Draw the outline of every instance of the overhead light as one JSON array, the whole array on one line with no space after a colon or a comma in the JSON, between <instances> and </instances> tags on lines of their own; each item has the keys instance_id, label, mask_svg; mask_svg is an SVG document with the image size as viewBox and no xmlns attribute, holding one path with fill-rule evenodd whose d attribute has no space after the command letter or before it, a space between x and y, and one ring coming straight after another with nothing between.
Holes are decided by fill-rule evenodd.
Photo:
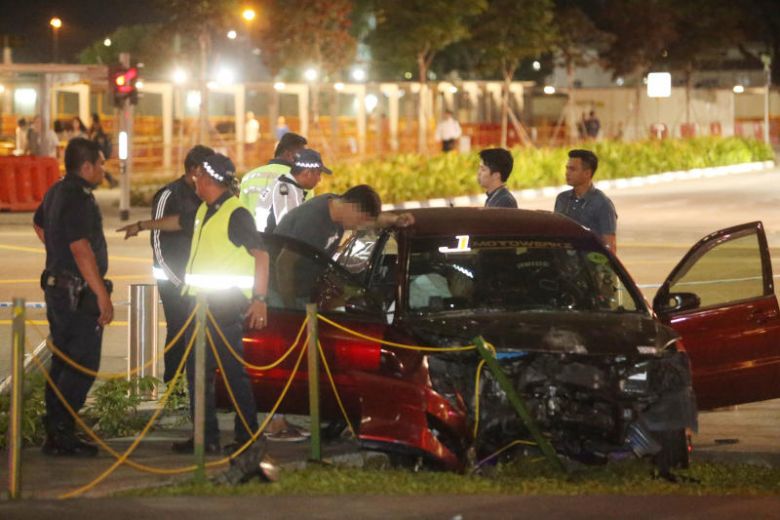
<instances>
[{"instance_id":1,"label":"overhead light","mask_svg":"<svg viewBox=\"0 0 780 520\"><path fill-rule=\"evenodd\" d=\"M312 68L307 68L304 72L304 78L308 81L312 82L318 79L318 73L316 69Z\"/></svg>"},{"instance_id":2,"label":"overhead light","mask_svg":"<svg viewBox=\"0 0 780 520\"><path fill-rule=\"evenodd\" d=\"M30 108L34 108L37 98L37 93L35 89L31 88L17 88L14 92L14 99L15 103L25 110Z\"/></svg>"},{"instance_id":3,"label":"overhead light","mask_svg":"<svg viewBox=\"0 0 780 520\"><path fill-rule=\"evenodd\" d=\"M219 69L216 79L220 85L231 85L235 82L236 78L235 71L227 67L223 67Z\"/></svg>"},{"instance_id":4,"label":"overhead light","mask_svg":"<svg viewBox=\"0 0 780 520\"><path fill-rule=\"evenodd\" d=\"M554 94L556 91L555 87L551 85L546 85L545 87L544 85L543 91L545 94L550 95Z\"/></svg>"},{"instance_id":5,"label":"overhead light","mask_svg":"<svg viewBox=\"0 0 780 520\"><path fill-rule=\"evenodd\" d=\"M533 61L532 66L533 70L538 71L541 69L541 64L538 60L534 60L536 61Z\"/></svg>"},{"instance_id":6,"label":"overhead light","mask_svg":"<svg viewBox=\"0 0 780 520\"><path fill-rule=\"evenodd\" d=\"M363 68L357 67L352 70L351 75L352 79L359 82L365 81L367 76L366 72Z\"/></svg>"},{"instance_id":7,"label":"overhead light","mask_svg":"<svg viewBox=\"0 0 780 520\"><path fill-rule=\"evenodd\" d=\"M256 12L251 8L247 8L243 10L242 15L243 19L247 21L251 21L255 19L256 17Z\"/></svg>"},{"instance_id":8,"label":"overhead light","mask_svg":"<svg viewBox=\"0 0 780 520\"><path fill-rule=\"evenodd\" d=\"M109 38L105 38L103 42L104 46L109 47L112 45L112 40Z\"/></svg>"},{"instance_id":9,"label":"overhead light","mask_svg":"<svg viewBox=\"0 0 780 520\"><path fill-rule=\"evenodd\" d=\"M744 93L745 90L743 85L738 84L733 87L733 92L736 94L740 94Z\"/></svg>"},{"instance_id":10,"label":"overhead light","mask_svg":"<svg viewBox=\"0 0 780 520\"><path fill-rule=\"evenodd\" d=\"M187 81L187 73L184 69L177 67L172 74L172 78L174 83L180 85Z\"/></svg>"},{"instance_id":11,"label":"overhead light","mask_svg":"<svg viewBox=\"0 0 780 520\"><path fill-rule=\"evenodd\" d=\"M333 85L333 86L336 91L341 91L343 90L345 86L343 82L338 82Z\"/></svg>"},{"instance_id":12,"label":"overhead light","mask_svg":"<svg viewBox=\"0 0 780 520\"><path fill-rule=\"evenodd\" d=\"M284 82L275 82L273 86L276 91L282 91L284 90L286 86Z\"/></svg>"},{"instance_id":13,"label":"overhead light","mask_svg":"<svg viewBox=\"0 0 780 520\"><path fill-rule=\"evenodd\" d=\"M404 73L404 78L408 80L412 79L412 75L413 76L411 72L408 71Z\"/></svg>"},{"instance_id":14,"label":"overhead light","mask_svg":"<svg viewBox=\"0 0 780 520\"><path fill-rule=\"evenodd\" d=\"M58 29L62 26L62 20L58 17L54 17L50 20L50 24L53 28Z\"/></svg>"},{"instance_id":15,"label":"overhead light","mask_svg":"<svg viewBox=\"0 0 780 520\"><path fill-rule=\"evenodd\" d=\"M237 37L237 33L236 31L231 29L227 33L227 38L231 40L235 40Z\"/></svg>"},{"instance_id":16,"label":"overhead light","mask_svg":"<svg viewBox=\"0 0 780 520\"><path fill-rule=\"evenodd\" d=\"M378 99L376 95L372 94L367 94L365 98L364 102L366 110L370 113L375 109L378 104Z\"/></svg>"},{"instance_id":17,"label":"overhead light","mask_svg":"<svg viewBox=\"0 0 780 520\"><path fill-rule=\"evenodd\" d=\"M618 77L615 82L616 82L617 86L623 86L624 84L624 78L622 77Z\"/></svg>"}]
</instances>

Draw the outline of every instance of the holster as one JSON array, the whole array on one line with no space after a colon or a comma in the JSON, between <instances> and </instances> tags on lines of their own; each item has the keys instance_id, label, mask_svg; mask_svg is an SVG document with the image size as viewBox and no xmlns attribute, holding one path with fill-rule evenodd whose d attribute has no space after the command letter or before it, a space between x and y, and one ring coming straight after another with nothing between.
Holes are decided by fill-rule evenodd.
<instances>
[{"instance_id":1,"label":"holster","mask_svg":"<svg viewBox=\"0 0 780 520\"><path fill-rule=\"evenodd\" d=\"M96 295L89 287L85 280L79 276L69 272L56 272L44 270L41 276L40 283L41 287L45 292L46 288L63 290L67 292L69 309L72 311L80 310L88 314L99 315L100 313ZM113 292L113 283L108 279L104 279L103 281L109 294Z\"/></svg>"}]
</instances>

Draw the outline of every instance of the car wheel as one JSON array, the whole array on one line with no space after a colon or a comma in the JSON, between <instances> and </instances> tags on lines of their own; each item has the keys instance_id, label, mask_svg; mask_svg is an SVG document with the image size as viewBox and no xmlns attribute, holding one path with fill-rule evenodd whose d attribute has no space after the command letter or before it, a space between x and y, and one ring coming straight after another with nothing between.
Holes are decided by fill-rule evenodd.
<instances>
[{"instance_id":1,"label":"car wheel","mask_svg":"<svg viewBox=\"0 0 780 520\"><path fill-rule=\"evenodd\" d=\"M330 441L338 439L347 427L347 422L342 418L338 418L322 424L321 429L321 438L326 441Z\"/></svg>"},{"instance_id":2,"label":"car wheel","mask_svg":"<svg viewBox=\"0 0 780 520\"><path fill-rule=\"evenodd\" d=\"M687 434L684 429L677 430L669 430L657 432L653 432L653 436L661 445L663 449L653 456L653 462L662 474L667 473L672 469L687 469L689 466L689 442Z\"/></svg>"}]
</instances>

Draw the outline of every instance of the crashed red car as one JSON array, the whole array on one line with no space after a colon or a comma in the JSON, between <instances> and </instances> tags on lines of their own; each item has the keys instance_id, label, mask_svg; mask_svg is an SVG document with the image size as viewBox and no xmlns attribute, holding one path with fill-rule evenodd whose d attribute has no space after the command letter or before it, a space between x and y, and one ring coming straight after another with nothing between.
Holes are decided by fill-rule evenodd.
<instances>
[{"instance_id":1,"label":"crashed red car","mask_svg":"<svg viewBox=\"0 0 780 520\"><path fill-rule=\"evenodd\" d=\"M693 247L657 293L652 310L624 268L590 231L564 217L547 212L473 208L414 209L415 224L410 228L361 232L351 237L334 260L295 241L276 236L267 237L271 259L268 327L245 337L245 359L258 366L277 360L290 346L304 318L305 302L315 302L324 316L369 338L438 348L467 345L480 335L495 346L499 363L526 402L536 422L560 455L595 464L625 457L652 457L663 469L688 463L687 430L697 428L697 408L707 408L776 397L780 325L765 235L760 223L747 224L712 234ZM385 452L400 461L417 461L436 468L463 470L472 447L480 457L529 434L488 370L481 375L478 434L474 439L476 352L423 352L401 349L356 336L320 321L319 334L335 381L363 448ZM249 371L260 411L268 411L280 394L295 362L295 355L268 372ZM304 363L279 411L305 415L308 410L307 376ZM340 413L325 375L321 376L322 417L341 429ZM228 404L224 391L219 391L221 405Z\"/></svg>"}]
</instances>

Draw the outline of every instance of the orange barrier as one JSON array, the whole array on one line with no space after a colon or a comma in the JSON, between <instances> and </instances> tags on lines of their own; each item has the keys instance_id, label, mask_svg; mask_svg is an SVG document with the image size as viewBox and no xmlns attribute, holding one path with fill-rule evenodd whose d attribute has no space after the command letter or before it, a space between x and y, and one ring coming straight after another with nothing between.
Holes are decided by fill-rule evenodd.
<instances>
[{"instance_id":1,"label":"orange barrier","mask_svg":"<svg viewBox=\"0 0 780 520\"><path fill-rule=\"evenodd\" d=\"M22 157L4 156L0 158L0 211L31 211L37 208L49 187L60 178L59 164L56 159L49 157L21 156Z\"/></svg>"}]
</instances>

